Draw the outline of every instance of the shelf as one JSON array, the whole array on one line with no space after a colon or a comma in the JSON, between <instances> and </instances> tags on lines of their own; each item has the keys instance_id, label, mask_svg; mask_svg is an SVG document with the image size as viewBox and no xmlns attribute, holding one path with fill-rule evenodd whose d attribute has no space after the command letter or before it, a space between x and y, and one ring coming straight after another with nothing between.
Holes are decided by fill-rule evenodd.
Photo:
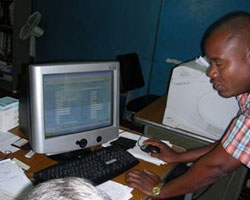
<instances>
[{"instance_id":1,"label":"shelf","mask_svg":"<svg viewBox=\"0 0 250 200\"><path fill-rule=\"evenodd\" d=\"M29 51L29 40L20 40L19 35L20 29L26 22L31 13L32 9L32 0L0 0L0 8L2 8L1 12L0 23L0 61L6 62L6 63L11 65L11 70L9 71L6 69L0 70L0 91L2 90L14 93L18 93L19 91L23 68L30 62Z\"/></svg>"}]
</instances>

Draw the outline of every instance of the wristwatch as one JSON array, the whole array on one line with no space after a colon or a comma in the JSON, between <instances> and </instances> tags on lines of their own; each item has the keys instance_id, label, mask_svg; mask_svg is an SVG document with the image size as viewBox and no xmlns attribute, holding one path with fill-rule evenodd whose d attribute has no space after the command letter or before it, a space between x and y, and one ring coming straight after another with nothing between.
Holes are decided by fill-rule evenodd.
<instances>
[{"instance_id":1,"label":"wristwatch","mask_svg":"<svg viewBox=\"0 0 250 200\"><path fill-rule=\"evenodd\" d=\"M161 182L158 184L154 187L153 186L152 192L152 196L155 197L159 195L161 191L161 189L164 184L164 183Z\"/></svg>"}]
</instances>

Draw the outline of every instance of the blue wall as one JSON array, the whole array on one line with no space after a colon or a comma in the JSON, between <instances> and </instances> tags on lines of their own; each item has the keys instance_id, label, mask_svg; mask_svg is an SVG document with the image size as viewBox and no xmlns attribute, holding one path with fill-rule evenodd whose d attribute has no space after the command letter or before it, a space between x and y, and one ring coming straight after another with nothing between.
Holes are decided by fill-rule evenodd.
<instances>
[{"instance_id":1,"label":"blue wall","mask_svg":"<svg viewBox=\"0 0 250 200\"><path fill-rule=\"evenodd\" d=\"M204 32L209 25L222 16L227 13L240 10L245 11L250 11L250 0L244 0L238 1L232 0L163 0L159 30L157 38L156 49L152 74L150 88L150 93L163 94L166 92L172 68L174 67L174 64L165 63L166 58L174 58L182 61L186 61L198 56L201 54L200 47L200 41Z\"/></svg>"},{"instance_id":2,"label":"blue wall","mask_svg":"<svg viewBox=\"0 0 250 200\"><path fill-rule=\"evenodd\" d=\"M40 25L45 31L43 36L37 39L37 62L81 60L113 60L120 54L134 52L138 53L142 65L145 82L148 83L152 61L153 51L156 35L156 29L159 16L160 0L150 1L146 0L60 0L33 0L33 10L41 11L42 17ZM137 90L134 94L138 96L146 92L147 86L142 89Z\"/></svg>"},{"instance_id":3,"label":"blue wall","mask_svg":"<svg viewBox=\"0 0 250 200\"><path fill-rule=\"evenodd\" d=\"M40 25L45 31L44 35L37 40L37 62L72 60L105 60L114 59L119 54L131 52L136 52L139 54L143 70L144 77L147 84L144 88L135 91L131 96L138 96L149 91L156 94L164 94L166 91L171 72L174 65L165 62L165 58L174 58L184 61L189 60L200 55L200 40L206 28L214 21L223 15L230 12L239 10L250 11L250 0L244 0L239 1L233 0L70 0L33 0L34 7L33 10L39 10L43 16Z\"/></svg>"}]
</instances>

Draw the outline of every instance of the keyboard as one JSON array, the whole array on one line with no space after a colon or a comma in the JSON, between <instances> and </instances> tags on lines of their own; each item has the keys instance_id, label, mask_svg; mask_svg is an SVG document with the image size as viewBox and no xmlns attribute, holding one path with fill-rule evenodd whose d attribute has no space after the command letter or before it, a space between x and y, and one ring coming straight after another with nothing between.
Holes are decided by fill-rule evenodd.
<instances>
[{"instance_id":1,"label":"keyboard","mask_svg":"<svg viewBox=\"0 0 250 200\"><path fill-rule=\"evenodd\" d=\"M75 177L82 177L87 179L91 181L94 185L98 185L117 176L126 171L134 166L139 163L138 159L133 156L123 148L115 146L111 146L109 147L103 148L99 150L91 152L85 156L72 160L62 163L57 164L47 168L35 173L33 177L36 183L39 183L50 179L59 178L70 177L68 176Z\"/></svg>"}]
</instances>

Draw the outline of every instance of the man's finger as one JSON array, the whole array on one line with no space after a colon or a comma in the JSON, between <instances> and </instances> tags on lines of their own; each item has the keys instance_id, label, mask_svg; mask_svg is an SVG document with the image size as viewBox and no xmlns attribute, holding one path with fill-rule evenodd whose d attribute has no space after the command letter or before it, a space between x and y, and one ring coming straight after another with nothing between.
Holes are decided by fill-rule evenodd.
<instances>
[{"instance_id":1,"label":"man's finger","mask_svg":"<svg viewBox=\"0 0 250 200\"><path fill-rule=\"evenodd\" d=\"M146 169L144 169L144 171L146 174L155 176L156 175L152 172Z\"/></svg>"}]
</instances>

